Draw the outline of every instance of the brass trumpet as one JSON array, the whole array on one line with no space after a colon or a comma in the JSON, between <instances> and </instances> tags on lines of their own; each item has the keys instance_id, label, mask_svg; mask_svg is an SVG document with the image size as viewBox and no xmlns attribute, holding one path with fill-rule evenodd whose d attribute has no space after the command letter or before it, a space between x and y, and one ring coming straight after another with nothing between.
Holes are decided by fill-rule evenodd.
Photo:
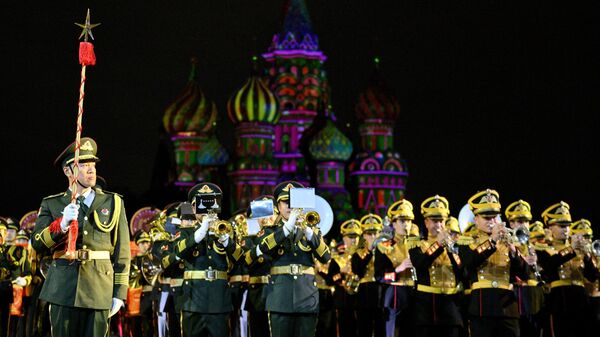
<instances>
[{"instance_id":1,"label":"brass trumpet","mask_svg":"<svg viewBox=\"0 0 600 337\"><path fill-rule=\"evenodd\" d=\"M231 236L233 232L233 230L232 226L230 222L225 220L218 220L210 223L209 228L209 232L213 232L215 236L220 237L226 234L230 235Z\"/></svg>"},{"instance_id":2,"label":"brass trumpet","mask_svg":"<svg viewBox=\"0 0 600 337\"><path fill-rule=\"evenodd\" d=\"M310 211L305 214L298 219L300 220L296 222L296 226L300 229L304 230L307 226L311 227L315 227L316 226L320 223L320 215L315 211Z\"/></svg>"}]
</instances>

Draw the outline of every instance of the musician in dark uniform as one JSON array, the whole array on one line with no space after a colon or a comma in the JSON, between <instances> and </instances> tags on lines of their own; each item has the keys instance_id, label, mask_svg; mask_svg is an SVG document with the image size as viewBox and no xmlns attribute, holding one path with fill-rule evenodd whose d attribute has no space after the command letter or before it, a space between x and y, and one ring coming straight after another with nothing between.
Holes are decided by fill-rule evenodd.
<instances>
[{"instance_id":1,"label":"musician in dark uniform","mask_svg":"<svg viewBox=\"0 0 600 337\"><path fill-rule=\"evenodd\" d=\"M584 237L585 242L584 244L586 253L589 254L593 265L595 266L596 276L594 282L584 278L584 286L585 286L588 299L588 304L586 318L587 323L586 329L590 337L594 336L600 329L600 254L600 241L592 242L593 234L592 225L590 221L586 219L581 219L573 223L572 227L572 231L575 235L580 234Z\"/></svg>"},{"instance_id":2,"label":"musician in dark uniform","mask_svg":"<svg viewBox=\"0 0 600 337\"><path fill-rule=\"evenodd\" d=\"M469 309L471 335L475 337L488 336L519 336L519 315L517 299L513 290L513 281L515 277L526 278L528 271L528 266L513 244L506 227L499 219L501 208L499 200L499 195L496 191L490 189L476 193L468 200L469 206L474 215L474 222L477 230L470 245L459 245L459 255L463 265L467 270L471 289Z\"/></svg>"},{"instance_id":3,"label":"musician in dark uniform","mask_svg":"<svg viewBox=\"0 0 600 337\"><path fill-rule=\"evenodd\" d=\"M382 304L382 285L375 279L375 249L382 249L375 241L379 234L383 228L383 223L381 217L375 214L367 214L360 219L362 235L358 250L352 255L351 262L352 272L358 276L360 284L358 288L357 295L358 337L370 337L374 334L377 337L381 337L385 336L385 319Z\"/></svg>"},{"instance_id":4,"label":"musician in dark uniform","mask_svg":"<svg viewBox=\"0 0 600 337\"><path fill-rule=\"evenodd\" d=\"M241 248L235 243L231 236L231 232L220 232L221 226L232 228L227 220L219 220L216 215L220 212L220 207L222 196L221 187L209 182L199 184L191 188L188 194L188 201L192 204L199 226L184 220L180 228L179 237L176 241L175 246L176 256L185 261L185 267L183 288L182 325L182 333L184 337L193 336L225 337L229 335L228 320L232 307L232 299L228 281L228 268L243 255Z\"/></svg>"},{"instance_id":5,"label":"musician in dark uniform","mask_svg":"<svg viewBox=\"0 0 600 337\"><path fill-rule=\"evenodd\" d=\"M123 306L127 292L130 260L129 231L123 200L120 195L95 188L96 180L97 144L92 138L82 137L80 142L78 175L74 177L75 142L68 147L58 156L55 163L69 180L69 187L74 180L77 187L77 204L71 204L71 190L47 197L43 199L32 235L32 247L41 254L50 249L53 257L39 298L50 303L50 318L53 336L103 336L107 334L109 317L115 314ZM66 252L69 227L72 220L78 220L78 235L75 239L76 249L74 256Z\"/></svg>"},{"instance_id":6,"label":"musician in dark uniform","mask_svg":"<svg viewBox=\"0 0 600 337\"><path fill-rule=\"evenodd\" d=\"M353 276L351 266L351 258L357 248L359 238L362 233L360 221L354 219L350 219L343 222L340 226L340 232L343 242L339 245L335 254L333 254L331 259L325 280L329 286L334 286L333 301L337 319L336 325L339 336L357 337L357 321L358 319L356 311L356 289L351 281ZM357 279L355 285L359 285Z\"/></svg>"},{"instance_id":7,"label":"musician in dark uniform","mask_svg":"<svg viewBox=\"0 0 600 337\"><path fill-rule=\"evenodd\" d=\"M265 237L271 234L276 230L275 223L277 219L277 210L273 204L274 212L273 216L257 218L260 228L259 232L254 235L249 236L245 239L247 247L245 254L244 261L247 265L249 278L247 296L244 308L248 313L248 319L250 334L251 337L260 336L269 336L269 320L268 313L266 309L266 302L268 287L270 280L270 271L272 264L272 257L268 253L257 257L257 252L256 248ZM256 200L273 200L273 196L263 196ZM249 214L249 218L253 217L251 208Z\"/></svg>"},{"instance_id":8,"label":"musician in dark uniform","mask_svg":"<svg viewBox=\"0 0 600 337\"><path fill-rule=\"evenodd\" d=\"M31 272L26 249L21 245L15 244L18 239L17 227L14 222L8 222L4 219L0 217L0 319L0 336L16 336L20 312L15 312L15 309L22 310L23 289L31 282ZM20 288L20 296L13 297L13 288ZM18 307L14 306L18 303Z\"/></svg>"},{"instance_id":9,"label":"musician in dark uniform","mask_svg":"<svg viewBox=\"0 0 600 337\"><path fill-rule=\"evenodd\" d=\"M406 198L391 204L387 211L387 216L394 230L394 234L389 246L381 245L375 252L375 273L376 279L385 284L383 305L386 319L386 337L403 336L413 336L412 307L416 275L408 252L409 248L419 243L419 230L417 225L413 223L414 218L413 205Z\"/></svg>"},{"instance_id":10,"label":"musician in dark uniform","mask_svg":"<svg viewBox=\"0 0 600 337\"><path fill-rule=\"evenodd\" d=\"M421 205L421 211L427 231L427 239L421 241L419 245L409 250L410 258L417 274L417 286L415 295L414 314L414 320L416 336L452 336L457 337L463 322L460 312L458 300L459 284L462 273L462 264L458 254L457 246L451 237L450 231L446 226L446 221L449 216L449 204L446 198L436 195L423 201Z\"/></svg>"},{"instance_id":11,"label":"musician in dark uniform","mask_svg":"<svg viewBox=\"0 0 600 337\"><path fill-rule=\"evenodd\" d=\"M531 208L528 202L522 200L518 200L510 204L505 210L505 214L511 229L519 232L522 238L513 235L513 243L520 253L530 266L530 272L525 279L515 278L514 289L518 299L518 305L520 316L520 330L521 336L541 336L543 326L543 322L541 316L541 310L543 306L544 295L542 285L541 275L537 263L537 255L533 246L529 241L523 242L518 240L529 240L530 232L529 227L532 217Z\"/></svg>"},{"instance_id":12,"label":"musician in dark uniform","mask_svg":"<svg viewBox=\"0 0 600 337\"><path fill-rule=\"evenodd\" d=\"M269 315L271 337L314 336L316 327L319 304L318 290L315 284L315 278L314 257L322 263L328 262L330 258L330 252L329 248L322 238L317 227L306 226L302 225L304 221L298 209L289 209L290 190L294 188L302 188L303 184L293 181L287 181L277 185L274 191L274 196L279 213L279 217L274 230L263 238L257 248L257 256L270 255L272 259L272 266L270 271L271 279L266 305ZM299 219L300 225L296 224Z\"/></svg>"},{"instance_id":13,"label":"musician in dark uniform","mask_svg":"<svg viewBox=\"0 0 600 337\"><path fill-rule=\"evenodd\" d=\"M130 267L130 294L135 293L140 294L139 302L133 308L130 302L137 302L137 300L133 300L133 296L129 296L127 306L126 330L127 336L144 336L148 337L154 335L154 313L152 304L153 298L153 284L155 280L151 279L147 271L143 270L149 266L144 266L144 260L149 258L152 241L150 235L141 229L134 237L135 242L138 247L138 254L132 259Z\"/></svg>"},{"instance_id":14,"label":"musician in dark uniform","mask_svg":"<svg viewBox=\"0 0 600 337\"><path fill-rule=\"evenodd\" d=\"M587 299L584 283L584 277L593 282L597 276L590 255L585 253L583 237L580 233L569 235L569 227L572 223L569 205L562 201L547 208L542 214L542 218L545 224L550 230L552 237L551 246L545 250L537 251L537 255L550 291L547 297L547 309L549 313L549 332L554 336L582 336L586 334L584 320L585 316L579 311L586 307Z\"/></svg>"}]
</instances>

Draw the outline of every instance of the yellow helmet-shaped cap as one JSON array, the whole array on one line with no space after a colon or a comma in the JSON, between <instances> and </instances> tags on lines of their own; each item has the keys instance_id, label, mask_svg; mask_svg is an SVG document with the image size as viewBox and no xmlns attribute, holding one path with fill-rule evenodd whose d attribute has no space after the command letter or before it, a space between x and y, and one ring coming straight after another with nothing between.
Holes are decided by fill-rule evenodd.
<instances>
[{"instance_id":1,"label":"yellow helmet-shaped cap","mask_svg":"<svg viewBox=\"0 0 600 337\"><path fill-rule=\"evenodd\" d=\"M343 222L340 227L340 234L343 236L349 236L353 235L360 236L362 233L361 225L360 221L359 221L355 219L350 219Z\"/></svg>"},{"instance_id":2,"label":"yellow helmet-shaped cap","mask_svg":"<svg viewBox=\"0 0 600 337\"><path fill-rule=\"evenodd\" d=\"M542 218L546 226L555 225L567 226L570 225L572 221L570 213L570 207L565 201L560 201L560 202L549 207L542 213Z\"/></svg>"},{"instance_id":3,"label":"yellow helmet-shaped cap","mask_svg":"<svg viewBox=\"0 0 600 337\"><path fill-rule=\"evenodd\" d=\"M360 218L361 229L363 233L366 232L381 231L383 228L383 223L382 219L379 215L371 213L370 213Z\"/></svg>"},{"instance_id":4,"label":"yellow helmet-shaped cap","mask_svg":"<svg viewBox=\"0 0 600 337\"><path fill-rule=\"evenodd\" d=\"M506 208L505 213L506 216L509 221L512 221L520 219L524 219L528 221L532 219L531 209L530 204L523 200L519 200L512 203Z\"/></svg>"},{"instance_id":5,"label":"yellow helmet-shaped cap","mask_svg":"<svg viewBox=\"0 0 600 337\"><path fill-rule=\"evenodd\" d=\"M403 199L393 203L387 210L387 214L388 218L392 221L397 218L409 220L414 220L413 206L411 202L405 199Z\"/></svg>"},{"instance_id":6,"label":"yellow helmet-shaped cap","mask_svg":"<svg viewBox=\"0 0 600 337\"><path fill-rule=\"evenodd\" d=\"M447 199L439 195L435 195L424 200L421 205L421 213L424 218L437 218L446 219L449 215L449 203Z\"/></svg>"},{"instance_id":7,"label":"yellow helmet-shaped cap","mask_svg":"<svg viewBox=\"0 0 600 337\"><path fill-rule=\"evenodd\" d=\"M499 195L497 191L490 189L486 189L488 190L478 192L471 197L468 201L470 207L473 214L477 215L481 214L492 215L499 214L501 211L501 205L499 201Z\"/></svg>"}]
</instances>

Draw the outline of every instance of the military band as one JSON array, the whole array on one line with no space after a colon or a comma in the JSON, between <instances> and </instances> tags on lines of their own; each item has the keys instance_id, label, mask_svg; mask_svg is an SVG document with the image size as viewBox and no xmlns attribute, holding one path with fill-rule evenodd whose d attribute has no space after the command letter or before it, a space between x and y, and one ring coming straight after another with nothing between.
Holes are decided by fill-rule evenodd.
<instances>
[{"instance_id":1,"label":"military band","mask_svg":"<svg viewBox=\"0 0 600 337\"><path fill-rule=\"evenodd\" d=\"M528 201L513 201L502 214L499 192L489 189L477 192L467 202L473 217L465 224L450 215L449 200L437 194L422 201L420 211L423 223L416 223L412 203L405 199L391 203L383 215L368 213L339 223L339 237L326 238L313 214L291 206L290 191L306 187L295 181L284 181L275 187L272 194L254 200L272 203L274 214L254 217L252 209L237 212L227 220L221 219L222 189L214 183L200 182L189 189L186 201L173 203L143 224L145 229L131 234L121 196L96 186L97 145L93 139L84 137L79 150L79 175L73 176L75 145L71 144L57 157L56 164L68 179L77 183L78 203L71 203L71 190L44 198L33 227L0 218L0 336L244 336L365 336L588 336L600 326L600 241L593 241L592 223L585 219L572 222L569 205L562 201L547 208L535 222ZM79 223L75 255L67 255L68 231L72 219ZM258 228L251 234L249 221L256 221ZM109 326L111 316L120 323Z\"/></svg>"}]
</instances>

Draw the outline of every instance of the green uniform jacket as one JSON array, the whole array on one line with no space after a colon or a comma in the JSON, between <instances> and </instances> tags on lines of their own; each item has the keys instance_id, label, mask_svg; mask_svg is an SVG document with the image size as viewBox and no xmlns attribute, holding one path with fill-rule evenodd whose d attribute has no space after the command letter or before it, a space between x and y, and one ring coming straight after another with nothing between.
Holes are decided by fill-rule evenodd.
<instances>
[{"instance_id":1,"label":"green uniform jacket","mask_svg":"<svg viewBox=\"0 0 600 337\"><path fill-rule=\"evenodd\" d=\"M226 272L233 263L240 259L243 254L241 247L230 238L227 247L223 248L212 235L209 234L197 244L194 238L195 228L181 228L175 246L175 254L185 262L185 271L205 271L209 269ZM231 290L227 280L223 279L208 280L200 279L184 279L183 288L183 300L182 311L216 314L233 311Z\"/></svg>"},{"instance_id":2,"label":"green uniform jacket","mask_svg":"<svg viewBox=\"0 0 600 337\"><path fill-rule=\"evenodd\" d=\"M320 263L327 263L331 257L329 249L317 229L309 242L303 234L291 234L286 238L283 229L283 220L279 221L278 226L265 228L265 235L259 246L262 253L272 256L272 266L288 266L292 264L297 264L309 267L314 267L313 255ZM319 309L319 300L318 289L316 285L315 276L306 274L302 275L281 274L271 276L266 303L266 310L283 313L317 313Z\"/></svg>"},{"instance_id":3,"label":"green uniform jacket","mask_svg":"<svg viewBox=\"0 0 600 337\"><path fill-rule=\"evenodd\" d=\"M64 306L86 308L100 310L110 310L113 297L125 300L127 293L130 262L129 231L125 210L121 197L117 194L96 189L94 201L85 215L80 212L78 237L76 243L77 249L87 249L95 251L110 251L110 260L72 261L61 259L56 259L52 261L39 298L51 303ZM65 241L68 234L50 232L49 225L54 221L62 216L63 209L70 201L70 191L60 194L43 198L32 236L32 245L36 251L41 252L48 250L53 251L65 249Z\"/></svg>"}]
</instances>

